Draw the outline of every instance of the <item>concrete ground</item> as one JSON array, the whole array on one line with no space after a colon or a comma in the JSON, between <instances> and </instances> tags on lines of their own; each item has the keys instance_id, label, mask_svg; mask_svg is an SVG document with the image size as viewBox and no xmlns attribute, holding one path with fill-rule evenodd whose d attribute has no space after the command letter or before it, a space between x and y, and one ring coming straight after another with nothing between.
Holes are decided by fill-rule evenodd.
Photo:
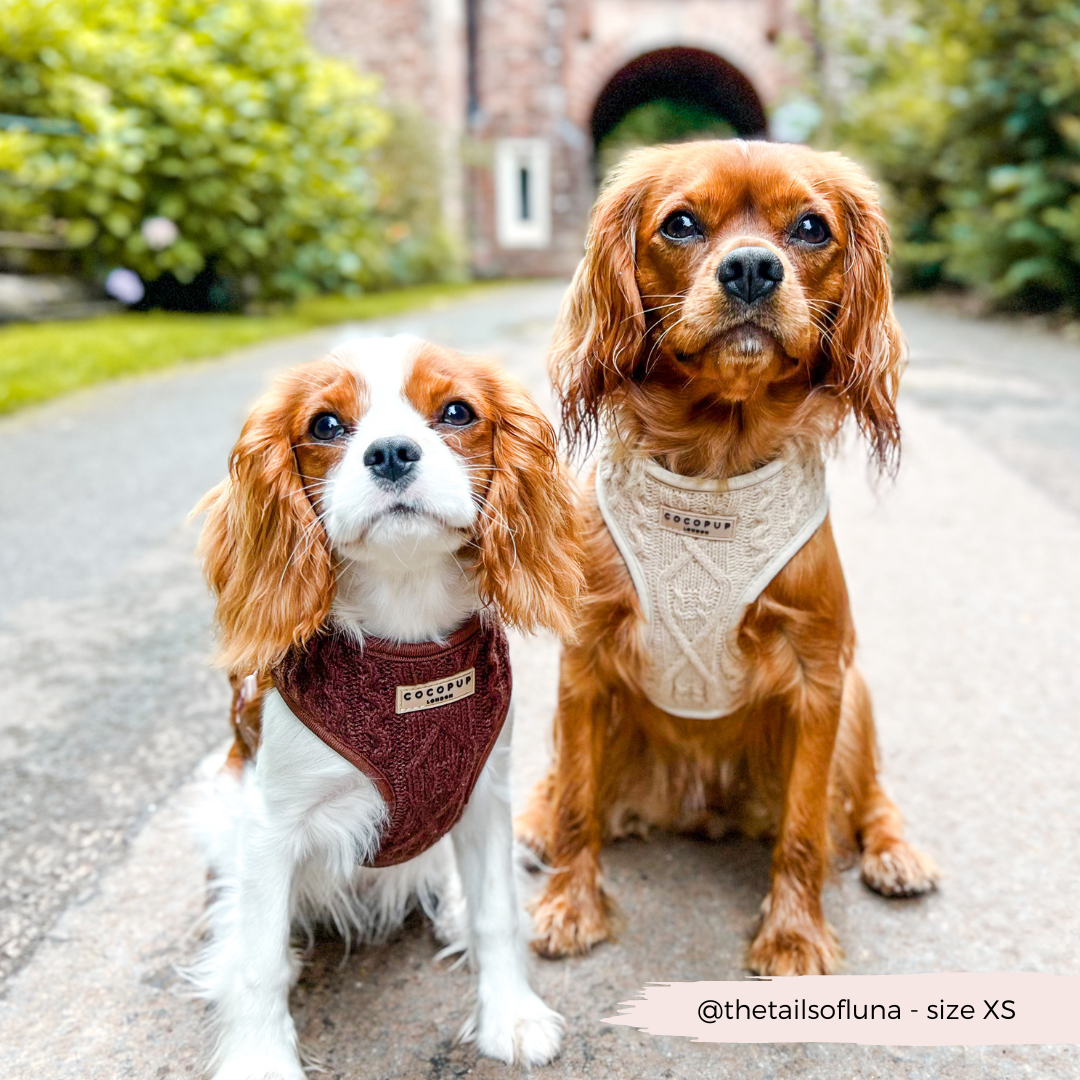
<instances>
[{"instance_id":1,"label":"concrete ground","mask_svg":"<svg viewBox=\"0 0 1080 1080\"><path fill-rule=\"evenodd\" d=\"M0 1060L4 1077L42 1080L199 1077L206 1046L203 1005L188 999L175 969L195 954L204 869L182 823L198 763L223 740L227 694L222 678L206 668L210 607L191 553L195 535L183 516L219 476L248 405L273 371L324 350L344 332L335 329L79 394L0 422L0 828L0 950L7 975L0 999ZM1080 870L1074 826L1080 812L1078 612L1080 604L1080 348L1049 336L905 304L900 308L913 353L902 396L906 454L898 483L871 490L858 446L830 466L833 517L861 638L860 662L874 692L886 777L917 841L935 854L945 873L940 891L921 901L886 901L864 890L851 870L838 872L825 901L854 973L1022 970L1080 974ZM711 843L662 836L617 844L605 852L606 873L627 918L622 938L579 960L533 963L539 989L568 1018L564 1055L536 1077L576 1078L1065 1078L1080 1075L1077 1047L905 1048L822 1045L724 1046L653 1037L598 1022L648 981L736 978L768 876L768 846L739 840ZM513 1077L522 1075L456 1044L470 976L434 965L435 942L417 919L395 941L343 956L340 941L317 941L292 1003L304 1043L333 1078ZM497 355L539 395L546 394L543 356L562 285L515 286L384 325ZM546 762L557 650L547 638L513 642L520 714L515 740L515 798L520 798Z\"/></svg>"}]
</instances>

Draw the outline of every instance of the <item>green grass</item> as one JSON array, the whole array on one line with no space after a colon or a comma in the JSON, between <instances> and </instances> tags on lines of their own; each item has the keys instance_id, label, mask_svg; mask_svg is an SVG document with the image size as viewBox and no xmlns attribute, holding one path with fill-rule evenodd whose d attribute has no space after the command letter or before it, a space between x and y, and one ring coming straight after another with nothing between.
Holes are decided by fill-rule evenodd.
<instances>
[{"instance_id":1,"label":"green grass","mask_svg":"<svg viewBox=\"0 0 1080 1080\"><path fill-rule=\"evenodd\" d=\"M127 313L84 320L14 325L0 328L0 414L104 380L160 369L183 361L211 357L256 342L336 323L386 317L456 298L489 286L472 283L440 283L352 297L331 296L302 301L279 313L260 315L202 315L161 312Z\"/></svg>"}]
</instances>

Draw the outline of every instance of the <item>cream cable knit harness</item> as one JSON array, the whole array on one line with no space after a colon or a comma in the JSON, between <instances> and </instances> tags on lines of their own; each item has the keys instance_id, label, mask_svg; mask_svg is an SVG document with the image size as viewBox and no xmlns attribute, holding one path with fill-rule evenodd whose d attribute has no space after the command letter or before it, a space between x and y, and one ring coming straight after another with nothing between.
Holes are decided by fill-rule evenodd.
<instances>
[{"instance_id":1,"label":"cream cable knit harness","mask_svg":"<svg viewBox=\"0 0 1080 1080\"><path fill-rule=\"evenodd\" d=\"M600 512L630 572L646 622L646 648L652 662L644 687L649 700L668 713L685 718L710 719L730 714L738 704L741 668L735 636L747 608L822 524L829 508L821 456L804 459L784 457L748 474L719 481L682 476L666 470L651 460L633 456L611 441L602 452L596 472L596 490Z\"/></svg>"}]
</instances>

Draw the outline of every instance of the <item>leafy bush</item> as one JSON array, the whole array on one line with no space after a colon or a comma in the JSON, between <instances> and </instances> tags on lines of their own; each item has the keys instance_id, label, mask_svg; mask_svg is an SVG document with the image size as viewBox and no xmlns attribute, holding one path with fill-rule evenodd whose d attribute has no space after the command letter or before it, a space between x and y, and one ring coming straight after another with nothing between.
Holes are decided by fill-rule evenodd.
<instances>
[{"instance_id":1,"label":"leafy bush","mask_svg":"<svg viewBox=\"0 0 1080 1080\"><path fill-rule=\"evenodd\" d=\"M388 105L393 131L373 152L371 166L378 188L377 212L386 224L384 235L390 242L387 249L388 266L395 281L430 280L460 280L464 275L463 254L448 236L443 225L441 157L433 148L439 144L433 123L416 110L399 102Z\"/></svg>"},{"instance_id":2,"label":"leafy bush","mask_svg":"<svg viewBox=\"0 0 1080 1080\"><path fill-rule=\"evenodd\" d=\"M409 220L410 207L399 199L399 175L379 176L378 165L392 131L394 118L378 103L379 83L315 52L306 40L307 4L295 0L33 0L0 0L0 112L78 122L81 134L51 134L10 128L0 131L0 229L55 232L65 237L69 250L35 255L39 268L76 269L99 279L114 265L130 267L148 281L169 273L184 283L207 271L242 282L264 296L295 296L330 290L352 292L423 276L454 262L430 212ZM178 238L163 248L145 222L166 218L178 225Z\"/></svg>"},{"instance_id":3,"label":"leafy bush","mask_svg":"<svg viewBox=\"0 0 1080 1080\"><path fill-rule=\"evenodd\" d=\"M899 241L897 253L901 274L913 283L943 280L978 287L999 303L1044 306L1063 303L1080 308L1080 4L1071 0L911 0L890 6L895 33L875 33L845 17L834 28L830 46L852 74L852 85L836 99L833 133L873 167L889 188Z\"/></svg>"}]
</instances>

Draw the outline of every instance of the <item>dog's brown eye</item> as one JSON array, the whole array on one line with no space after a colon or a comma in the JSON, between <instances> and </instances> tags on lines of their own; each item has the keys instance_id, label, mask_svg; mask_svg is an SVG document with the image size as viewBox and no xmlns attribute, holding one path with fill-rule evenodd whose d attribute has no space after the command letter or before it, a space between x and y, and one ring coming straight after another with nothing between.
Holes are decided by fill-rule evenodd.
<instances>
[{"instance_id":1,"label":"dog's brown eye","mask_svg":"<svg viewBox=\"0 0 1080 1080\"><path fill-rule=\"evenodd\" d=\"M692 215L684 211L679 211L669 216L661 226L661 234L668 239L678 241L689 240L703 235L702 230Z\"/></svg>"},{"instance_id":2,"label":"dog's brown eye","mask_svg":"<svg viewBox=\"0 0 1080 1080\"><path fill-rule=\"evenodd\" d=\"M825 221L819 215L809 214L802 216L794 228L794 238L802 242L812 245L821 245L831 238L831 234Z\"/></svg>"},{"instance_id":3,"label":"dog's brown eye","mask_svg":"<svg viewBox=\"0 0 1080 1080\"><path fill-rule=\"evenodd\" d=\"M310 432L312 437L320 441L332 441L343 435L346 430L345 426L336 415L329 413L322 413L315 417L310 426Z\"/></svg>"},{"instance_id":4,"label":"dog's brown eye","mask_svg":"<svg viewBox=\"0 0 1080 1080\"><path fill-rule=\"evenodd\" d=\"M440 422L456 426L465 426L473 422L476 418L475 412L468 404L462 401L455 401L446 405L440 417Z\"/></svg>"}]
</instances>

